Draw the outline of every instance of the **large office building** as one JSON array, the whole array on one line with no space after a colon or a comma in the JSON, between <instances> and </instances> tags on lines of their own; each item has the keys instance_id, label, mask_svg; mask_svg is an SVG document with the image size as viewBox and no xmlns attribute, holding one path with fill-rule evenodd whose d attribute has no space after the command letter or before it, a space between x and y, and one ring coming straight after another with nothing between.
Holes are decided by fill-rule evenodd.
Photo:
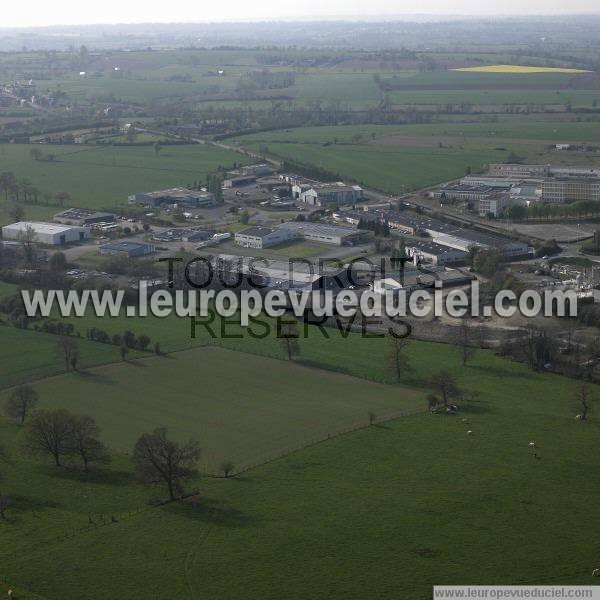
<instances>
[{"instance_id":1,"label":"large office building","mask_svg":"<svg viewBox=\"0 0 600 600\"><path fill-rule=\"evenodd\" d=\"M89 231L83 227L44 222L38 222L23 221L2 227L2 237L6 240L21 240L28 236L31 241L49 245L61 245L83 241L89 237Z\"/></svg>"},{"instance_id":2,"label":"large office building","mask_svg":"<svg viewBox=\"0 0 600 600\"><path fill-rule=\"evenodd\" d=\"M550 203L567 203L582 200L600 200L600 178L550 178L542 181L542 192L541 197L542 201Z\"/></svg>"}]
</instances>

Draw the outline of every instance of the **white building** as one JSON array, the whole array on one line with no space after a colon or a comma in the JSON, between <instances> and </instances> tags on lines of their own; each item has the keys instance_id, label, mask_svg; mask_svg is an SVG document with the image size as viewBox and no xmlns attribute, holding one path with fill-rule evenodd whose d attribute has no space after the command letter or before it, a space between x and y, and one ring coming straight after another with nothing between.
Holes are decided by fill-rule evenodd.
<instances>
[{"instance_id":1,"label":"white building","mask_svg":"<svg viewBox=\"0 0 600 600\"><path fill-rule=\"evenodd\" d=\"M410 255L417 258L416 264L422 260L422 261L441 266L458 263L465 262L467 258L467 254L465 251L428 241L421 242L411 242L411 244L407 249Z\"/></svg>"},{"instance_id":2,"label":"white building","mask_svg":"<svg viewBox=\"0 0 600 600\"><path fill-rule=\"evenodd\" d=\"M286 242L296 238L296 234L293 230L287 229L277 229L268 227L254 226L235 233L235 244L239 246L258 249L265 248Z\"/></svg>"},{"instance_id":3,"label":"white building","mask_svg":"<svg viewBox=\"0 0 600 600\"><path fill-rule=\"evenodd\" d=\"M345 245L352 245L358 243L370 235L367 231L354 228L318 223L314 223L307 221L302 222L296 221L290 221L279 225L280 230L284 229L290 231L295 237L316 242L336 245L340 246Z\"/></svg>"},{"instance_id":4,"label":"white building","mask_svg":"<svg viewBox=\"0 0 600 600\"><path fill-rule=\"evenodd\" d=\"M83 227L43 222L35 222L23 221L2 227L2 237L6 240L17 240L21 239L28 234L28 230L31 234L31 241L49 245L60 245L86 240L89 236L89 231Z\"/></svg>"},{"instance_id":5,"label":"white building","mask_svg":"<svg viewBox=\"0 0 600 600\"><path fill-rule=\"evenodd\" d=\"M336 182L327 184L323 183L311 185L307 184L301 185L296 184L292 186L292 194L293 198L311 206L339 205L352 204L363 199L363 191L361 187L356 185L351 186L347 185L342 182Z\"/></svg>"}]
</instances>

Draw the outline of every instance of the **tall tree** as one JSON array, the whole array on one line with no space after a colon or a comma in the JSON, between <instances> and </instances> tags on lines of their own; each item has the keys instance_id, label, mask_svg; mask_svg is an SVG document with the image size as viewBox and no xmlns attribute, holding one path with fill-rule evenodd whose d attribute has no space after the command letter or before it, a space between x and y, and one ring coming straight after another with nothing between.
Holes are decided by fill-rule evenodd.
<instances>
[{"instance_id":1,"label":"tall tree","mask_svg":"<svg viewBox=\"0 0 600 600\"><path fill-rule=\"evenodd\" d=\"M65 361L66 371L70 371L73 366L74 361L74 357L78 356L78 345L77 340L71 338L67 336L61 336L57 344L57 351L63 355ZM76 365L77 359L75 359L75 367Z\"/></svg>"},{"instance_id":2,"label":"tall tree","mask_svg":"<svg viewBox=\"0 0 600 600\"><path fill-rule=\"evenodd\" d=\"M89 471L89 463L94 462L108 462L109 455L105 446L99 439L99 428L92 416L84 415L73 415L71 432L67 442L67 445L72 453L78 455L82 460L85 471Z\"/></svg>"},{"instance_id":3,"label":"tall tree","mask_svg":"<svg viewBox=\"0 0 600 600\"><path fill-rule=\"evenodd\" d=\"M406 352L408 344L408 340L404 338L399 338L391 335L389 345L389 349L387 355L388 364L396 380L399 381L403 375L413 370L412 369L409 357Z\"/></svg>"},{"instance_id":4,"label":"tall tree","mask_svg":"<svg viewBox=\"0 0 600 600\"><path fill-rule=\"evenodd\" d=\"M277 336L283 351L286 355L288 360L292 360L292 358L300 353L300 348L298 340L299 336L297 324L295 321L285 322L278 321L278 325Z\"/></svg>"},{"instance_id":5,"label":"tall tree","mask_svg":"<svg viewBox=\"0 0 600 600\"><path fill-rule=\"evenodd\" d=\"M463 366L467 365L468 361L472 359L475 355L476 351L474 344L474 334L472 325L468 318L464 317L460 319L460 323L458 327L456 327L454 334L454 342L460 352L461 361Z\"/></svg>"},{"instance_id":6,"label":"tall tree","mask_svg":"<svg viewBox=\"0 0 600 600\"><path fill-rule=\"evenodd\" d=\"M36 405L38 401L38 394L30 385L22 385L15 388L11 393L5 402L4 411L8 417L18 420L21 425L24 424L28 414Z\"/></svg>"},{"instance_id":7,"label":"tall tree","mask_svg":"<svg viewBox=\"0 0 600 600\"><path fill-rule=\"evenodd\" d=\"M583 421L587 421L589 414L592 410L593 398L590 393L589 387L583 382L577 390L575 394L575 399L579 413L579 418Z\"/></svg>"},{"instance_id":8,"label":"tall tree","mask_svg":"<svg viewBox=\"0 0 600 600\"><path fill-rule=\"evenodd\" d=\"M170 499L174 500L183 493L183 483L197 474L196 468L201 452L197 441L191 440L182 445L167 438L167 429L159 428L150 433L145 433L139 438L134 447L133 460L136 470L141 479L150 483L163 482L167 487Z\"/></svg>"},{"instance_id":9,"label":"tall tree","mask_svg":"<svg viewBox=\"0 0 600 600\"><path fill-rule=\"evenodd\" d=\"M9 504L9 500L7 496L0 489L0 518L4 519L6 518L5 513L7 508ZM8 460L8 456L4 447L0 445L0 461L7 462ZM0 483L2 480L2 476L0 473Z\"/></svg>"},{"instance_id":10,"label":"tall tree","mask_svg":"<svg viewBox=\"0 0 600 600\"><path fill-rule=\"evenodd\" d=\"M433 375L430 380L431 385L438 394L433 396L438 399L438 404L441 402L447 409L451 400L459 398L462 393L455 379L451 374L444 370L441 370Z\"/></svg>"},{"instance_id":11,"label":"tall tree","mask_svg":"<svg viewBox=\"0 0 600 600\"><path fill-rule=\"evenodd\" d=\"M73 416L69 411L62 409L51 410L39 409L32 413L25 426L24 444L27 450L32 453L41 455L48 454L52 456L56 466L61 466L61 458L71 453L70 443L73 433Z\"/></svg>"}]
</instances>

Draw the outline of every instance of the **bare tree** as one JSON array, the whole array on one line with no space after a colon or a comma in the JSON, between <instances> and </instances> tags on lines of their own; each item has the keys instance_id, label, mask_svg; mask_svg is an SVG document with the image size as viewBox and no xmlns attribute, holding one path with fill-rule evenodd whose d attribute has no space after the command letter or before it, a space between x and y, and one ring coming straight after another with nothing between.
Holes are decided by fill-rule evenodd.
<instances>
[{"instance_id":1,"label":"bare tree","mask_svg":"<svg viewBox=\"0 0 600 600\"><path fill-rule=\"evenodd\" d=\"M575 399L579 413L579 418L583 421L587 421L589 413L592 411L592 407L594 399L590 394L589 387L583 382L575 393Z\"/></svg>"},{"instance_id":2,"label":"bare tree","mask_svg":"<svg viewBox=\"0 0 600 600\"><path fill-rule=\"evenodd\" d=\"M65 361L66 371L70 371L72 367L77 365L77 358L73 358L78 356L78 344L76 340L67 336L61 336L57 344L57 351L63 355Z\"/></svg>"},{"instance_id":3,"label":"bare tree","mask_svg":"<svg viewBox=\"0 0 600 600\"><path fill-rule=\"evenodd\" d=\"M72 415L72 428L70 436L67 442L67 446L72 453L78 455L82 460L85 471L89 471L89 462L109 462L109 455L105 446L98 438L99 434L99 428L93 418L87 415Z\"/></svg>"},{"instance_id":4,"label":"bare tree","mask_svg":"<svg viewBox=\"0 0 600 600\"><path fill-rule=\"evenodd\" d=\"M399 338L391 335L390 340L390 346L387 355L387 362L397 381L401 379L403 375L413 370L411 366L409 356L405 353L409 342L406 338Z\"/></svg>"},{"instance_id":5,"label":"bare tree","mask_svg":"<svg viewBox=\"0 0 600 600\"><path fill-rule=\"evenodd\" d=\"M197 441L191 440L182 445L176 442L167 439L167 429L159 428L150 433L142 434L134 446L133 461L137 471L142 480L152 483L162 482L167 486L170 500L174 500L183 493L183 483L197 474L196 466L199 459L201 451Z\"/></svg>"},{"instance_id":6,"label":"bare tree","mask_svg":"<svg viewBox=\"0 0 600 600\"><path fill-rule=\"evenodd\" d=\"M29 412L35 407L38 401L38 394L30 385L21 385L14 389L6 400L4 408L5 416L18 420L21 425L23 425Z\"/></svg>"},{"instance_id":7,"label":"bare tree","mask_svg":"<svg viewBox=\"0 0 600 600\"><path fill-rule=\"evenodd\" d=\"M286 323L278 322L277 338L279 338L281 346L289 361L294 356L298 355L300 351L299 342L298 343L299 336L297 324L295 321Z\"/></svg>"},{"instance_id":8,"label":"bare tree","mask_svg":"<svg viewBox=\"0 0 600 600\"><path fill-rule=\"evenodd\" d=\"M526 359L532 370L539 371L543 369L546 364L552 360L556 354L557 346L556 341L549 333L546 329L533 325L527 327L526 336L524 342L524 347L526 354Z\"/></svg>"},{"instance_id":9,"label":"bare tree","mask_svg":"<svg viewBox=\"0 0 600 600\"><path fill-rule=\"evenodd\" d=\"M437 394L430 395L428 398L430 406L432 405L433 397L439 401L435 404L443 404L445 408L449 408L450 401L459 398L462 393L455 379L451 374L444 370L440 370L431 377L430 383Z\"/></svg>"},{"instance_id":10,"label":"bare tree","mask_svg":"<svg viewBox=\"0 0 600 600\"><path fill-rule=\"evenodd\" d=\"M469 360L470 360L474 357L476 350L474 342L473 328L469 319L463 317L460 320L460 325L455 329L454 341L455 345L459 348L462 365L466 366Z\"/></svg>"},{"instance_id":11,"label":"bare tree","mask_svg":"<svg viewBox=\"0 0 600 600\"><path fill-rule=\"evenodd\" d=\"M32 413L25 426L24 444L27 450L32 453L41 455L48 454L52 456L56 466L61 466L61 457L72 453L70 443L73 433L73 416L69 411L62 409L51 410L39 409Z\"/></svg>"}]
</instances>

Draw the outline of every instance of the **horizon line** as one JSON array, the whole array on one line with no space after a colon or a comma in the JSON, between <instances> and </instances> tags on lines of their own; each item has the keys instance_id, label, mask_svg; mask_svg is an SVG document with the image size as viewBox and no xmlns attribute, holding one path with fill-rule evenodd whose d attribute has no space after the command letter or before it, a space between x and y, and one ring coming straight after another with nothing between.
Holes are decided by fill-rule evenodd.
<instances>
[{"instance_id":1,"label":"horizon line","mask_svg":"<svg viewBox=\"0 0 600 600\"><path fill-rule=\"evenodd\" d=\"M255 24L285 22L358 22L376 23L393 22L409 22L413 20L490 20L542 18L557 18L600 17L600 11L533 13L476 13L401 13L356 15L348 14L283 16L271 17L253 17L230 19L218 19L179 21L180 20L132 21L65 23L52 23L44 25L0 25L0 32L8 32L16 30L39 30L55 28L76 28L134 26L155 26L159 25L172 26Z\"/></svg>"}]
</instances>

